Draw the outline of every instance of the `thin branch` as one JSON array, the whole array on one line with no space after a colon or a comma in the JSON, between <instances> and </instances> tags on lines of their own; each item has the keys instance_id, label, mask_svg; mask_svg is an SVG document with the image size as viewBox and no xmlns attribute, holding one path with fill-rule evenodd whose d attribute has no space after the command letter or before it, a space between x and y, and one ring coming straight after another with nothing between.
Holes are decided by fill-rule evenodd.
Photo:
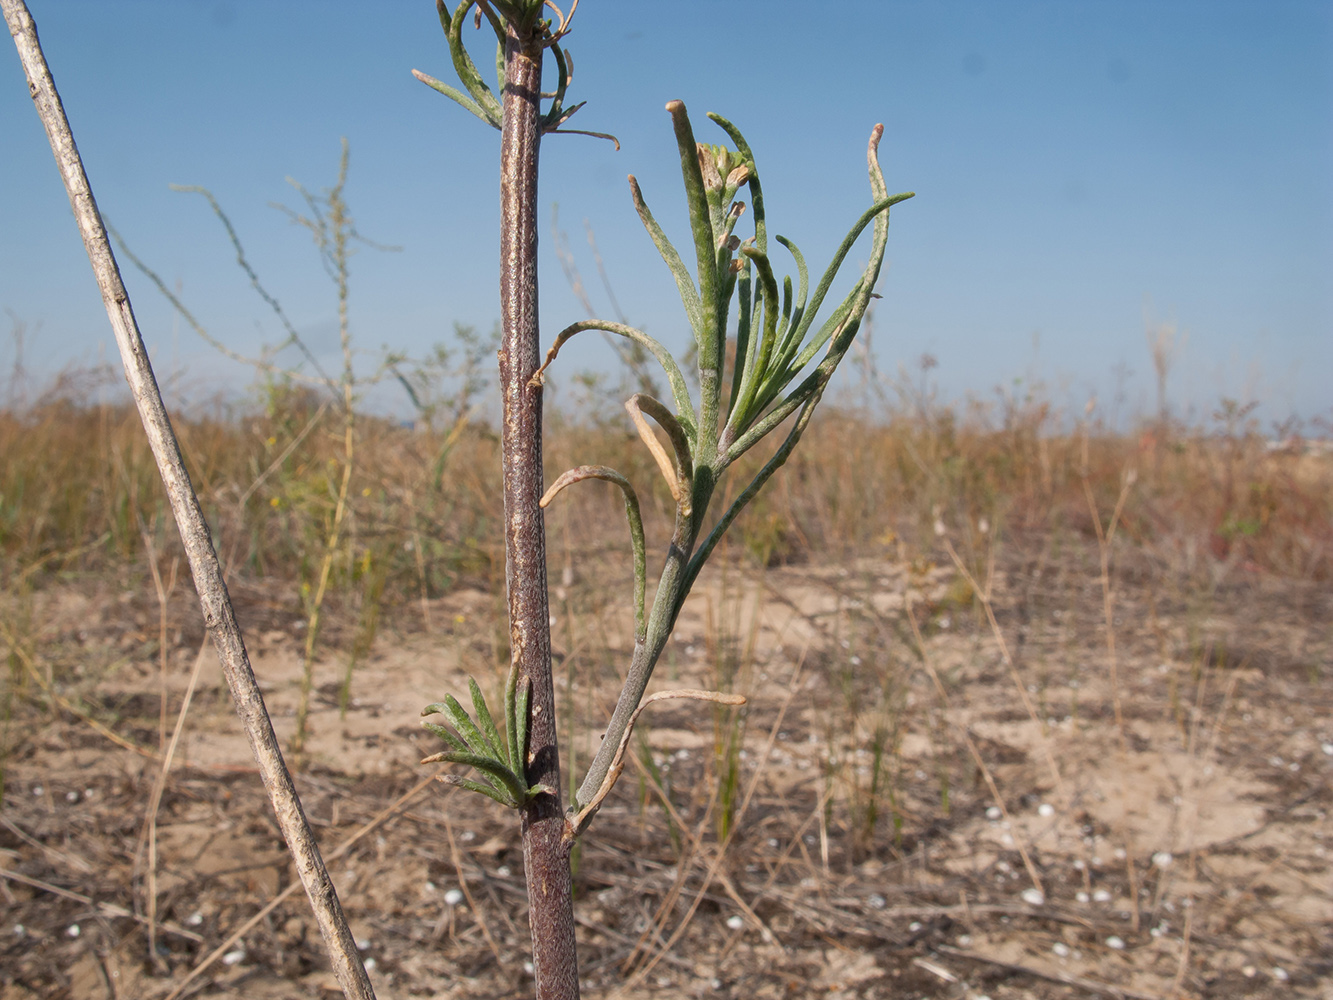
<instances>
[{"instance_id":1,"label":"thin branch","mask_svg":"<svg viewBox=\"0 0 1333 1000\"><path fill-rule=\"evenodd\" d=\"M605 798L613 788L623 770L625 752L639 716L652 704L659 701L677 699L687 699L741 707L746 703L746 697L736 694L693 689L683 689L656 693L644 699L632 715L619 743L609 771L595 795L578 813L569 819L564 838L569 842L577 838L587 826Z\"/></svg>"},{"instance_id":2,"label":"thin branch","mask_svg":"<svg viewBox=\"0 0 1333 1000\"><path fill-rule=\"evenodd\" d=\"M34 23L23 0L0 0L28 80L29 88L56 159L117 340L127 378L161 474L191 566L204 615L284 837L288 843L330 953L335 975L346 997L369 1000L375 995L283 758L247 654L206 521L192 487L139 330L61 102L41 48Z\"/></svg>"}]
</instances>

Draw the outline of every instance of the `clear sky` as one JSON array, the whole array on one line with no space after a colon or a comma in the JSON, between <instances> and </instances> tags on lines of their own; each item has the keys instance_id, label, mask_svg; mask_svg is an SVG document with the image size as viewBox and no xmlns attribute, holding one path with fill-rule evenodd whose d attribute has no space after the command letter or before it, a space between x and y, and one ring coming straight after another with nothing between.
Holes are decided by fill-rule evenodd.
<instances>
[{"instance_id":1,"label":"clear sky","mask_svg":"<svg viewBox=\"0 0 1333 1000\"><path fill-rule=\"evenodd\" d=\"M577 67L570 98L590 102L571 125L618 134L624 148L581 136L547 136L542 148L544 217L556 202L598 309L611 314L584 242L583 219L594 227L623 312L681 353L689 335L672 282L632 210L624 177L637 174L649 203L678 243L688 245L667 99L685 100L701 141L723 141L703 112L721 112L742 127L759 160L771 229L793 239L819 268L869 200L863 150L872 125L885 123L881 157L890 191L916 190L917 198L895 209L874 336L879 365L889 371L932 353L943 394L988 396L1017 377L1043 380L1058 403L1079 410L1092 392L1109 408L1119 383L1126 408L1152 408L1155 388L1144 323L1175 322L1188 339L1168 387L1178 413L1205 416L1223 395L1262 400L1264 421L1331 412L1333 373L1333 2L1282 0L851 2L583 0L568 43ZM487 330L497 318L498 134L410 77L412 67L451 81L447 49L430 1L320 2L28 0L103 212L220 338L247 352L282 335L235 265L225 236L200 198L169 191L169 183L209 186L229 212L260 274L320 352L336 353L335 298L307 238L269 203L299 204L288 175L317 190L335 179L340 136L351 142L349 200L361 232L402 252L363 251L353 262L352 330L369 366L380 344L421 353L461 321ZM35 373L114 356L113 340L13 48L0 61L0 306L28 325L23 361ZM160 368L185 368L195 385L214 376L244 384L187 332L144 278L124 266L141 324ZM544 339L582 316L544 231L541 280ZM587 335L566 371L612 364L596 335ZM490 34L473 34L478 65L491 61ZM2 338L0 364L12 364L14 344Z\"/></svg>"}]
</instances>

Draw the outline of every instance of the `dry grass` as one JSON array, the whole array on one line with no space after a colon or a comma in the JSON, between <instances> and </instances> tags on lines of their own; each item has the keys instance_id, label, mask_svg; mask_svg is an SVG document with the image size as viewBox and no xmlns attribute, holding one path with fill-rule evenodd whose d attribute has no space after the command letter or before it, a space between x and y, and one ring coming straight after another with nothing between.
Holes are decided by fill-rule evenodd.
<instances>
[{"instance_id":1,"label":"dry grass","mask_svg":"<svg viewBox=\"0 0 1333 1000\"><path fill-rule=\"evenodd\" d=\"M1325 456L1273 450L1241 419L1202 432L1155 425L1122 435L1029 407L825 412L698 585L658 671L663 686L732 687L751 698L744 713L685 705L650 708L648 735L576 858L588 996L1010 997L1311 995L1327 985L1328 862L1315 830L1328 800L1328 580L1333 551L1333 471ZM218 682L205 667L183 726L177 765L154 800L161 759L204 633L177 565L179 546L133 411L85 402L97 388L76 378L19 411L0 411L0 645L5 651L0 907L0 995L165 997L214 948L233 955L192 982L199 995L318 996L327 977L299 897L279 904L230 945L227 939L292 880ZM433 749L415 726L416 709L475 675L498 683L507 661L496 439L480 422L442 433L358 416L357 466L330 592L302 794L328 851L355 836L333 871L387 995L492 996L521 993L526 935L517 833L484 801L419 789L415 760ZM342 417L307 394L271 387L253 407L180 421L181 444L224 558L280 733L292 728L299 684L305 598L333 512L341 473ZM547 514L565 764L586 765L630 639L629 560L620 501L608 487L572 489ZM548 476L588 460L616 466L641 486L650 553L664 544L670 499L627 426L553 417L547 430ZM351 656L358 663L345 706L337 693Z\"/></svg>"}]
</instances>

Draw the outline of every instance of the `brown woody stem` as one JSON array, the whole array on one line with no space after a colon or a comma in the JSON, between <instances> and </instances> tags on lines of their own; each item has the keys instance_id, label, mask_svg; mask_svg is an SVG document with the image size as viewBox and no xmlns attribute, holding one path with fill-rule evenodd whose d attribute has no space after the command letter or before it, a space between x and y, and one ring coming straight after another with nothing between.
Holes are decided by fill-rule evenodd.
<instances>
[{"instance_id":1,"label":"brown woody stem","mask_svg":"<svg viewBox=\"0 0 1333 1000\"><path fill-rule=\"evenodd\" d=\"M536 218L542 52L540 28L525 28L510 22L505 47L506 80L502 100L501 191L501 305L503 336L499 359L503 405L502 436L507 579L511 650L520 677L527 676L531 684L531 719L526 776L530 786L540 784L557 791L536 795L523 809L522 831L537 1000L577 1000L579 993L568 845L563 840L565 823L558 790L561 786L551 663L542 495L542 387L531 382L539 366Z\"/></svg>"}]
</instances>

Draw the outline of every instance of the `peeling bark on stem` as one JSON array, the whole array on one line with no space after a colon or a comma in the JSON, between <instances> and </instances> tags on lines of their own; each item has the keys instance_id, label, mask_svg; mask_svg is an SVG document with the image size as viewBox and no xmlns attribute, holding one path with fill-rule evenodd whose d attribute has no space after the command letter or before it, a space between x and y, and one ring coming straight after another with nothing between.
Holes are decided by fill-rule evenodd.
<instances>
[{"instance_id":1,"label":"peeling bark on stem","mask_svg":"<svg viewBox=\"0 0 1333 1000\"><path fill-rule=\"evenodd\" d=\"M539 505L542 494L542 388L531 383L539 365L536 217L542 39L539 31L521 31L510 23L505 50L506 82L502 100L501 191L501 304L503 339L499 357L503 411L502 433L507 582L512 656L531 683L531 722L527 774L528 784L545 784L557 793L537 795L522 811L522 831L537 1000L577 1000L579 994L568 845L564 840L565 820L558 791L561 787L551 662L543 513Z\"/></svg>"},{"instance_id":2,"label":"peeling bark on stem","mask_svg":"<svg viewBox=\"0 0 1333 1000\"><path fill-rule=\"evenodd\" d=\"M339 902L285 764L244 645L207 524L189 480L151 365L67 120L38 39L35 25L23 0L0 0L4 15L26 73L31 94L53 150L111 322L131 390L168 495L197 588L206 625L212 637L265 786L330 953L333 970L345 996L354 1000L373 1000L375 996Z\"/></svg>"}]
</instances>

